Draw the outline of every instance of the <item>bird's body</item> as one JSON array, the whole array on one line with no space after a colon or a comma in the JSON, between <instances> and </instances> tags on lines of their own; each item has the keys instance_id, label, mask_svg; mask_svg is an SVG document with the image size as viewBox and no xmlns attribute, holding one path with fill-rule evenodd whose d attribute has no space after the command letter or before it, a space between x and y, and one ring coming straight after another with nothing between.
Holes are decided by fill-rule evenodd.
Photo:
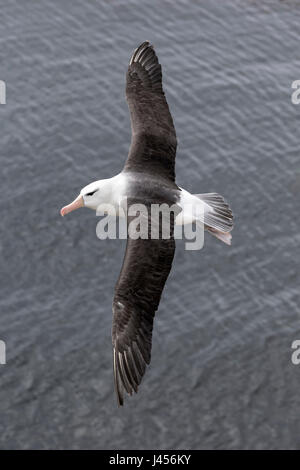
<instances>
[{"instance_id":1,"label":"bird's body","mask_svg":"<svg viewBox=\"0 0 300 470\"><path fill-rule=\"evenodd\" d=\"M175 251L174 226L187 224L195 221L201 223L206 230L227 244L231 242L231 231L233 227L231 210L220 194L212 193L194 195L176 185L175 178L175 161L177 142L174 125L162 87L161 67L152 46L146 41L134 52L129 65L127 76L126 94L131 116L132 138L129 154L122 172L109 179L95 181L82 189L75 201L61 210L62 215L83 206L96 210L103 204L110 208L113 215L126 215L128 224L133 220L128 209L136 204L142 204L150 210L146 214L149 231L154 225L150 207L156 205L175 208L174 215L169 221L169 238L164 238L160 230L158 238L128 238L122 269L115 290L113 305L113 325L112 332L115 386L119 405L123 403L123 394L124 390L128 393L136 392L145 372L146 365L150 363L153 321L167 277L170 271ZM124 201L126 201L126 211L124 212Z\"/></svg>"}]
</instances>

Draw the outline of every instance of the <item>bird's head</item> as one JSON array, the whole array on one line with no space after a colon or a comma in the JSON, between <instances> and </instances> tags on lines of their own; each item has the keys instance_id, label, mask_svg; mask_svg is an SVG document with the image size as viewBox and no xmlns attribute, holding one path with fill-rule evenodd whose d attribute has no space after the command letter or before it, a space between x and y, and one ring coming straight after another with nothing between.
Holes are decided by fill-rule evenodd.
<instances>
[{"instance_id":1,"label":"bird's head","mask_svg":"<svg viewBox=\"0 0 300 470\"><path fill-rule=\"evenodd\" d=\"M61 209L60 214L63 216L81 207L87 207L91 209L97 210L98 206L103 203L106 195L105 186L107 186L103 183L107 180L96 181L91 183L82 189L80 193L76 199L72 202Z\"/></svg>"}]
</instances>

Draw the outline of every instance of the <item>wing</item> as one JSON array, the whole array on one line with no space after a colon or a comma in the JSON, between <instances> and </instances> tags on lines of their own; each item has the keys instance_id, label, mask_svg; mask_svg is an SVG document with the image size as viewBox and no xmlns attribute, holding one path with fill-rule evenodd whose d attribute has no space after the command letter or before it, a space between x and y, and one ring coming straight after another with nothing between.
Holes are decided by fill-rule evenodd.
<instances>
[{"instance_id":1,"label":"wing","mask_svg":"<svg viewBox=\"0 0 300 470\"><path fill-rule=\"evenodd\" d=\"M162 77L161 68L152 45L147 42L145 42L137 48L132 56L127 74L126 96L130 111L131 120L132 136L131 145L125 166L124 171L146 172L166 177L174 181L175 179L175 160L177 144L176 134L172 118L162 87Z\"/></svg>"},{"instance_id":2,"label":"wing","mask_svg":"<svg viewBox=\"0 0 300 470\"><path fill-rule=\"evenodd\" d=\"M119 405L123 405L123 394L124 390L129 394L137 392L146 368L146 365L150 363L151 355L152 333L154 316L159 304L163 289L171 268L175 250L175 242L173 236L173 223L170 239L140 239L134 240L128 237L126 250L122 268L115 290L115 294L113 302L113 322L112 335L114 367L115 388Z\"/></svg>"}]
</instances>

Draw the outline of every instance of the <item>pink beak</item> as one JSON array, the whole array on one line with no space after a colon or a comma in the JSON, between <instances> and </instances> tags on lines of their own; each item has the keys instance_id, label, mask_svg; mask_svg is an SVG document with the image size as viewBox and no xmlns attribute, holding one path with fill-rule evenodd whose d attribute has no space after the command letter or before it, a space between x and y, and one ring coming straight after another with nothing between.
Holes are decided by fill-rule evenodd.
<instances>
[{"instance_id":1,"label":"pink beak","mask_svg":"<svg viewBox=\"0 0 300 470\"><path fill-rule=\"evenodd\" d=\"M80 194L73 202L66 206L62 208L60 212L61 216L64 216L69 213L79 208L84 206L84 203L83 198Z\"/></svg>"}]
</instances>

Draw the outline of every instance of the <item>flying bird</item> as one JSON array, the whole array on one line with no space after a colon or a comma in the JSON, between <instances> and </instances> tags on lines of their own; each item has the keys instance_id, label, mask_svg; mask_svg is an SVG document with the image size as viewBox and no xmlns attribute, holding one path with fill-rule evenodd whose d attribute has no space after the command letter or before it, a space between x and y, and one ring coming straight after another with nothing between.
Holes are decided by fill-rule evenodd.
<instances>
[{"instance_id":1,"label":"flying bird","mask_svg":"<svg viewBox=\"0 0 300 470\"><path fill-rule=\"evenodd\" d=\"M115 388L118 404L123 405L125 391L130 395L137 391L151 358L152 331L155 313L158 308L162 292L170 271L175 251L174 224L184 225L195 221L203 224L204 229L226 244L231 245L231 231L233 227L233 216L230 207L218 193L192 194L175 184L175 160L177 145L176 133L173 121L162 86L162 71L156 54L152 45L146 40L134 51L129 64L126 80L126 96L130 112L132 135L130 150L123 170L117 175L111 178L92 182L82 189L74 201L61 209L61 216L81 207L86 207L95 210L102 204L109 204L117 210L126 197L128 206L142 202L147 208L154 204L164 204L177 207L178 211L170 220L170 238L127 238L127 244L122 267L115 289L113 304L112 344ZM196 208L191 217L190 205ZM151 216L148 215L151 228ZM129 216L126 224L130 223Z\"/></svg>"}]
</instances>

